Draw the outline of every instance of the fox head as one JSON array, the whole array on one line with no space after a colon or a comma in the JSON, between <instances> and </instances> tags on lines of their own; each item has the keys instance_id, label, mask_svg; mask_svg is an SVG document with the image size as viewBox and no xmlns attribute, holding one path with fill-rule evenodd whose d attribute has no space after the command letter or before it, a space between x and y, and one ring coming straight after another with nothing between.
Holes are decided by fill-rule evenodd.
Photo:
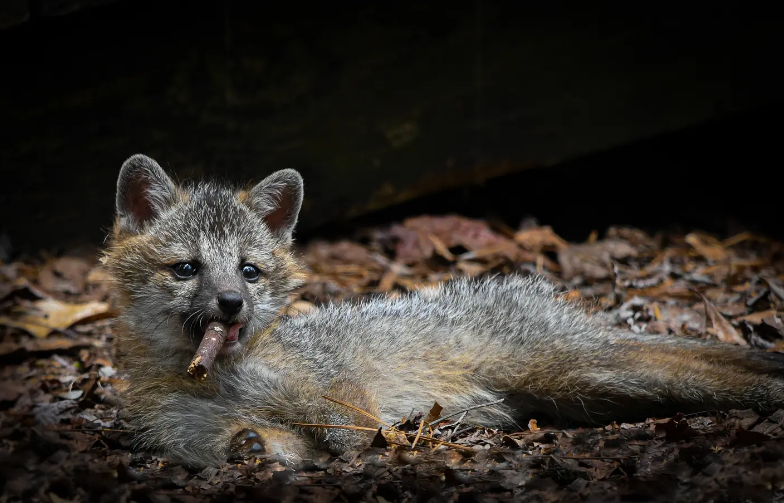
<instances>
[{"instance_id":1,"label":"fox head","mask_svg":"<svg viewBox=\"0 0 784 503\"><path fill-rule=\"evenodd\" d=\"M152 158L135 154L122 165L117 183L115 224L105 260L123 309L123 319L137 339L159 354L183 351L192 353L198 346L209 321L220 320L231 326L222 354L236 353L253 333L270 325L281 308L286 304L289 292L302 284L305 274L291 252L292 235L303 200L303 180L298 172L290 169L275 172L249 190L241 190L210 182L203 182L186 186L176 184Z\"/></svg>"}]
</instances>

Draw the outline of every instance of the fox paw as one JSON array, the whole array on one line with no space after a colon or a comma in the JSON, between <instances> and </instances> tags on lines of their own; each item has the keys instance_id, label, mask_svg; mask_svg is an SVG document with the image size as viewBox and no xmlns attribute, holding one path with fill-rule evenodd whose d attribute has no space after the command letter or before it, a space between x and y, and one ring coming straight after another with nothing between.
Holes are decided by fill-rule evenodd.
<instances>
[{"instance_id":1,"label":"fox paw","mask_svg":"<svg viewBox=\"0 0 784 503\"><path fill-rule=\"evenodd\" d=\"M231 438L230 449L232 458L242 458L259 457L269 460L275 460L285 464L296 464L302 461L309 452L309 444L304 438L290 431L279 428L263 427L246 428L239 431Z\"/></svg>"},{"instance_id":2,"label":"fox paw","mask_svg":"<svg viewBox=\"0 0 784 503\"><path fill-rule=\"evenodd\" d=\"M243 458L251 456L264 454L266 451L264 441L259 433L252 429L247 428L240 431L234 435L231 441L230 448L232 455Z\"/></svg>"}]
</instances>

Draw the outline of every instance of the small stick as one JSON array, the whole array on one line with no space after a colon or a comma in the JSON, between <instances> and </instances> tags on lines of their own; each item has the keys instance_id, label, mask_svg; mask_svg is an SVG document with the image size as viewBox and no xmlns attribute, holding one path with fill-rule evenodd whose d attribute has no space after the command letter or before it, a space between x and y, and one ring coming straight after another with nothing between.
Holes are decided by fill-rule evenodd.
<instances>
[{"instance_id":1,"label":"small stick","mask_svg":"<svg viewBox=\"0 0 784 503\"><path fill-rule=\"evenodd\" d=\"M187 369L188 374L195 379L200 381L205 379L210 368L215 358L221 349L226 338L228 330L225 324L215 321L209 324L207 328L194 358Z\"/></svg>"},{"instance_id":2,"label":"small stick","mask_svg":"<svg viewBox=\"0 0 784 503\"><path fill-rule=\"evenodd\" d=\"M415 447L421 436L423 428L425 422L424 418L423 418L420 423L418 431L416 436L411 445L412 450Z\"/></svg>"},{"instance_id":3,"label":"small stick","mask_svg":"<svg viewBox=\"0 0 784 503\"><path fill-rule=\"evenodd\" d=\"M464 411L452 429L447 436L446 440L450 442L452 438L457 431L462 421L467 413L467 411Z\"/></svg>"},{"instance_id":4,"label":"small stick","mask_svg":"<svg viewBox=\"0 0 784 503\"><path fill-rule=\"evenodd\" d=\"M429 425L431 428L435 425L440 423L448 419L467 412L473 410L494 405L495 405L504 401L504 397L500 399L486 403L472 406L462 410L449 415L445 416L430 423Z\"/></svg>"},{"instance_id":5,"label":"small stick","mask_svg":"<svg viewBox=\"0 0 784 503\"><path fill-rule=\"evenodd\" d=\"M389 428L392 428L392 426L373 415L357 407L340 400L324 395L322 398L344 406L353 410Z\"/></svg>"},{"instance_id":6,"label":"small stick","mask_svg":"<svg viewBox=\"0 0 784 503\"><path fill-rule=\"evenodd\" d=\"M317 424L295 423L290 423L294 426L305 427L324 428L347 429L351 430L368 431L376 432L378 429L351 425L339 425ZM440 444L437 446L445 446L469 451L470 452L475 452L473 448L457 444L442 441L426 435L422 435L419 440L427 441L436 444ZM414 436L412 433L398 432L410 437ZM407 447L411 447L406 444L395 444L398 445L404 445Z\"/></svg>"}]
</instances>

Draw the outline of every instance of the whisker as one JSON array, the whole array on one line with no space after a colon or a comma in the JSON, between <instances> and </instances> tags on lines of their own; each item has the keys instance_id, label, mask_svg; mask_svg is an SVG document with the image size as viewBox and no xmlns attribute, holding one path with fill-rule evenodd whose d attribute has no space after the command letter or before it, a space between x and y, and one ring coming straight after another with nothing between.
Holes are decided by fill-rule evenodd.
<instances>
[{"instance_id":1,"label":"whisker","mask_svg":"<svg viewBox=\"0 0 784 503\"><path fill-rule=\"evenodd\" d=\"M198 315L202 310L203 309L198 309L192 313L183 321L181 329L181 334L185 335L184 334L185 327L188 322L194 315Z\"/></svg>"}]
</instances>

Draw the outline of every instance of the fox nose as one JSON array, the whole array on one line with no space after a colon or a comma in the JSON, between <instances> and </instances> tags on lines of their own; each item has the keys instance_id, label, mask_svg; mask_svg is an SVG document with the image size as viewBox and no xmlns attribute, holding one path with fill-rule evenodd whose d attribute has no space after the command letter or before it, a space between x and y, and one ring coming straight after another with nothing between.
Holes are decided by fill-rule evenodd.
<instances>
[{"instance_id":1,"label":"fox nose","mask_svg":"<svg viewBox=\"0 0 784 503\"><path fill-rule=\"evenodd\" d=\"M225 291L218 294L217 299L219 307L224 314L232 315L236 314L241 310L243 303L243 299L241 294L235 291Z\"/></svg>"}]
</instances>

